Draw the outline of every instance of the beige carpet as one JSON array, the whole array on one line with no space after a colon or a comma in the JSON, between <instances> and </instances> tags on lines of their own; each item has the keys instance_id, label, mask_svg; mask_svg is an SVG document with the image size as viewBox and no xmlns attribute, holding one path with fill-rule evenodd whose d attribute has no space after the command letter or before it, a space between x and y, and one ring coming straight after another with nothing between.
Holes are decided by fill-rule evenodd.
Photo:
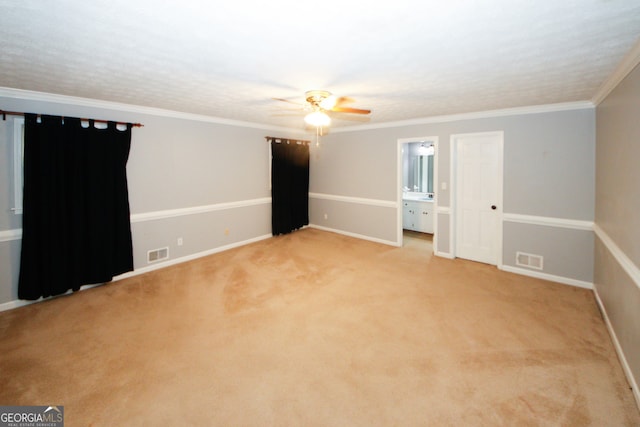
<instances>
[{"instance_id":1,"label":"beige carpet","mask_svg":"<svg viewBox=\"0 0 640 427\"><path fill-rule=\"evenodd\" d=\"M0 405L64 405L66 426L424 426L428 425L547 426L640 426L640 416L591 291L506 273L484 264L431 257L431 241L408 237L401 249L311 229L307 229L180 265L53 300L0 313Z\"/></svg>"}]
</instances>

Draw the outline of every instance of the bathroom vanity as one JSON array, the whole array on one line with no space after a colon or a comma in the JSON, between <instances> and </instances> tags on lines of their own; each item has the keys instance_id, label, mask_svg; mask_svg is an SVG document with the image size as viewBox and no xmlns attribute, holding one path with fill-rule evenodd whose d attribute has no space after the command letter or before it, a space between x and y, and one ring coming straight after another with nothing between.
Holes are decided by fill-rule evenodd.
<instances>
[{"instance_id":1,"label":"bathroom vanity","mask_svg":"<svg viewBox=\"0 0 640 427\"><path fill-rule=\"evenodd\" d=\"M407 143L403 150L403 183L402 192L403 214L403 229L433 234L434 228L434 142L430 141L423 141Z\"/></svg>"},{"instance_id":2,"label":"bathroom vanity","mask_svg":"<svg viewBox=\"0 0 640 427\"><path fill-rule=\"evenodd\" d=\"M434 230L433 218L434 214L433 210L433 199L426 196L416 197L407 192L408 195L403 195L403 229L433 234Z\"/></svg>"}]
</instances>

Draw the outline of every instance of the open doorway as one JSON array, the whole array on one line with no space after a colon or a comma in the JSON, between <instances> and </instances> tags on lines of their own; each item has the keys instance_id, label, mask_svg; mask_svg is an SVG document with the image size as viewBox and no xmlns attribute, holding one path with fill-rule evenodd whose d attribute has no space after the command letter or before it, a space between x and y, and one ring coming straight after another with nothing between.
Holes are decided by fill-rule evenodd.
<instances>
[{"instance_id":1,"label":"open doorway","mask_svg":"<svg viewBox=\"0 0 640 427\"><path fill-rule=\"evenodd\" d=\"M437 204L436 184L437 180L437 153L438 137L426 137L404 138L398 140L397 192L398 196L398 224L397 237L399 246L404 246L406 240L410 240L412 244L419 244L423 242L433 245L437 228L437 220L436 216Z\"/></svg>"}]
</instances>

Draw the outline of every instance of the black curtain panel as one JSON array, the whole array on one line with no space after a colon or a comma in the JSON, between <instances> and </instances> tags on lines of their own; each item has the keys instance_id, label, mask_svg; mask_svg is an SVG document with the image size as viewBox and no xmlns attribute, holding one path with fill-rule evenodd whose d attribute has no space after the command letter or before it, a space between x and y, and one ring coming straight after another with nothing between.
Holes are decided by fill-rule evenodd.
<instances>
[{"instance_id":1,"label":"black curtain panel","mask_svg":"<svg viewBox=\"0 0 640 427\"><path fill-rule=\"evenodd\" d=\"M272 161L272 232L273 236L289 233L304 226L309 224L309 146L306 141L302 141L271 139Z\"/></svg>"},{"instance_id":2,"label":"black curtain panel","mask_svg":"<svg viewBox=\"0 0 640 427\"><path fill-rule=\"evenodd\" d=\"M24 152L23 231L18 294L20 299L32 300L65 293L70 289L76 291L83 285L109 282L116 275L133 270L133 258L126 169L131 140L131 124L126 125L126 130L118 130L115 122L108 122L106 129L97 129L91 120L88 127L83 127L80 119L42 116L40 122L34 114L25 114Z\"/></svg>"}]
</instances>

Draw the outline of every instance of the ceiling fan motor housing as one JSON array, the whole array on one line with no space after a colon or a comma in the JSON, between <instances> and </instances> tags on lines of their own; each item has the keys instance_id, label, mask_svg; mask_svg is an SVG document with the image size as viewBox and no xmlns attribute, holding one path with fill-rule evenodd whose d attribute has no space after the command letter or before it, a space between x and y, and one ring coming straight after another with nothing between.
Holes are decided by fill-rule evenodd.
<instances>
[{"instance_id":1,"label":"ceiling fan motor housing","mask_svg":"<svg viewBox=\"0 0 640 427\"><path fill-rule=\"evenodd\" d=\"M330 92L321 90L313 90L305 92L306 101L314 107L317 108L321 108L320 104L326 99L332 96Z\"/></svg>"}]
</instances>

